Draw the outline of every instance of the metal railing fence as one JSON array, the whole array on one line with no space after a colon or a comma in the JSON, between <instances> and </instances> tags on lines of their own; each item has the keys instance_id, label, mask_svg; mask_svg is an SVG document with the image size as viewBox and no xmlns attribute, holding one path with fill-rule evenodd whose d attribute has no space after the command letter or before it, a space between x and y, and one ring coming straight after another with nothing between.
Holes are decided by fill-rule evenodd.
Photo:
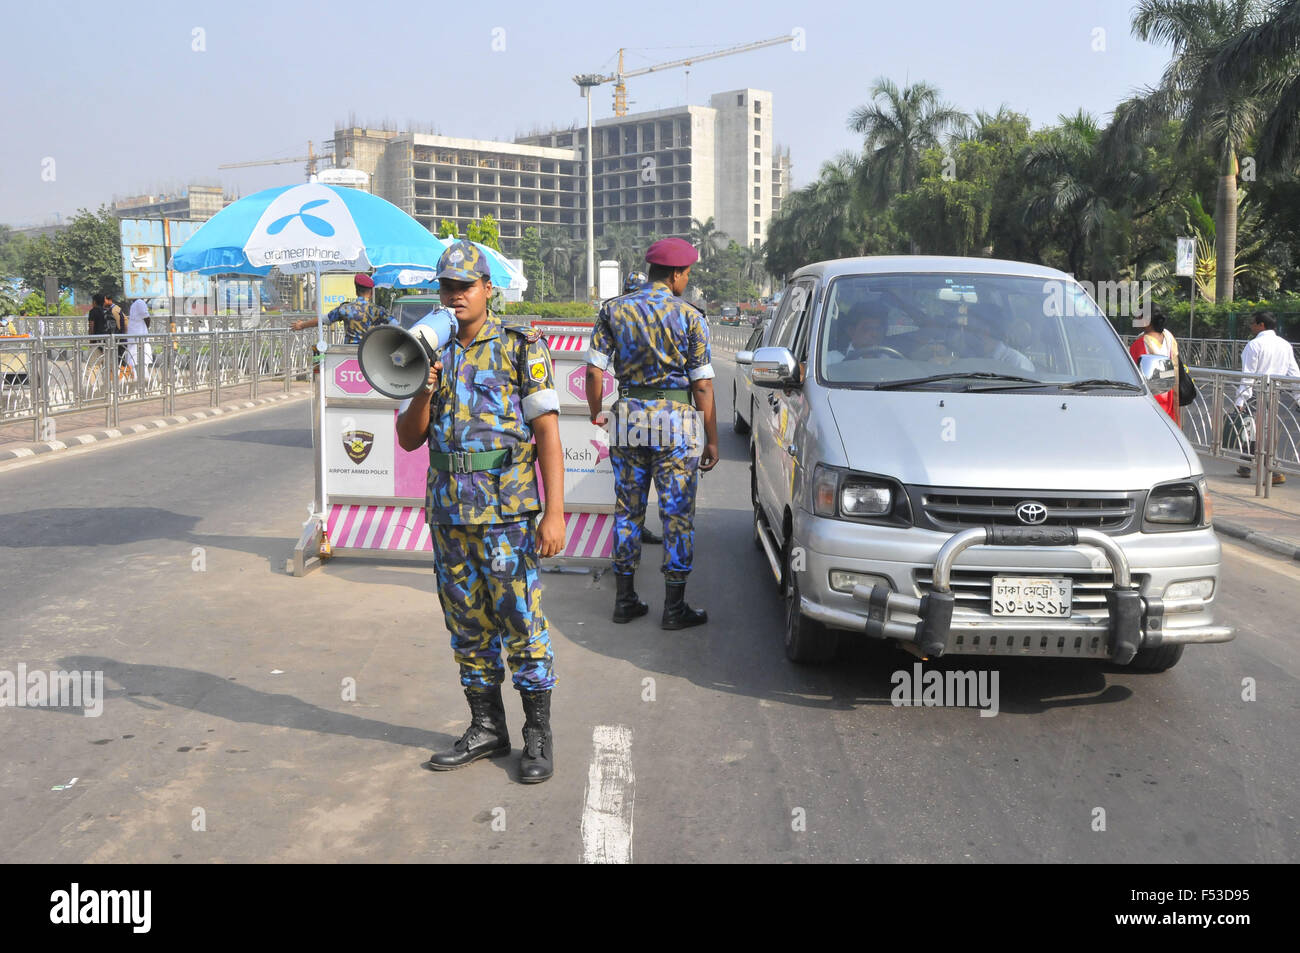
<instances>
[{"instance_id":1,"label":"metal railing fence","mask_svg":"<svg viewBox=\"0 0 1300 953\"><path fill-rule=\"evenodd\" d=\"M124 407L162 400L164 416L173 414L177 396L209 393L211 407L221 403L223 388L244 387L251 398L278 386L288 393L294 379L306 379L311 371L316 331L257 327L247 330L217 330L124 336L109 339L84 335L14 337L0 338L0 423L31 422L34 441L53 439L53 420L63 414L103 410L107 427L116 427ZM341 341L341 328L332 328L327 337Z\"/></svg>"},{"instance_id":2,"label":"metal railing fence","mask_svg":"<svg viewBox=\"0 0 1300 953\"><path fill-rule=\"evenodd\" d=\"M1269 496L1273 472L1300 474L1300 378L1278 377L1255 377L1238 372L1200 367L1188 367L1198 389L1197 399L1180 408L1181 427L1189 442L1201 454L1252 468L1257 495Z\"/></svg>"}]
</instances>

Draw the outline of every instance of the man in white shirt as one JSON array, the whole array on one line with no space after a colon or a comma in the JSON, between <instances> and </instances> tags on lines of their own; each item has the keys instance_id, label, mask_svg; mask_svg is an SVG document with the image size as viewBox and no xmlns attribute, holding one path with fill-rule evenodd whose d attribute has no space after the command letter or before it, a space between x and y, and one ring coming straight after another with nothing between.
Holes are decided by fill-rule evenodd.
<instances>
[{"instance_id":1,"label":"man in white shirt","mask_svg":"<svg viewBox=\"0 0 1300 953\"><path fill-rule=\"evenodd\" d=\"M1297 363L1292 345L1276 334L1276 317L1270 312L1258 312L1253 319L1252 329L1256 336L1245 346L1242 355L1242 373L1269 377L1300 377L1300 368ZM1234 401L1238 412L1244 411L1253 394L1253 379L1246 379L1238 387ZM1272 481L1274 485L1285 483L1285 476L1274 472ZM1249 467L1240 466L1237 471L1239 476L1248 477L1252 474ZM1250 441L1249 453L1254 454L1254 442Z\"/></svg>"}]
</instances>

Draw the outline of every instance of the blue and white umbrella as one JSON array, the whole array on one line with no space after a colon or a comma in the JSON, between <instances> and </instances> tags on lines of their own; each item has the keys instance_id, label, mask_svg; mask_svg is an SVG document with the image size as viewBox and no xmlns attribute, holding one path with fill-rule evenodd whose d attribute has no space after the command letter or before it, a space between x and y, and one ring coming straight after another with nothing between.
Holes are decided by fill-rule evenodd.
<instances>
[{"instance_id":1,"label":"blue and white umbrella","mask_svg":"<svg viewBox=\"0 0 1300 953\"><path fill-rule=\"evenodd\" d=\"M273 267L287 273L334 271L363 272L380 266L433 267L445 246L408 214L380 197L359 190L313 182L264 190L230 204L202 226L172 257L172 270L208 274L232 273L265 276Z\"/></svg>"},{"instance_id":2,"label":"blue and white umbrella","mask_svg":"<svg viewBox=\"0 0 1300 953\"><path fill-rule=\"evenodd\" d=\"M421 268L397 265L379 267L372 276L377 285L406 289L419 288L437 289L436 268ZM524 274L498 251L475 241L474 245L484 253L489 263L490 278L494 288L521 292L527 289L528 282ZM455 240L436 238L445 249Z\"/></svg>"},{"instance_id":3,"label":"blue and white umbrella","mask_svg":"<svg viewBox=\"0 0 1300 953\"><path fill-rule=\"evenodd\" d=\"M433 269L445 246L406 212L376 195L350 188L313 182L264 190L230 204L202 226L171 258L172 270L208 274L244 274L265 276L275 267L286 273L316 273L319 350L324 350L324 324L319 282L321 272L363 272L382 266Z\"/></svg>"}]
</instances>

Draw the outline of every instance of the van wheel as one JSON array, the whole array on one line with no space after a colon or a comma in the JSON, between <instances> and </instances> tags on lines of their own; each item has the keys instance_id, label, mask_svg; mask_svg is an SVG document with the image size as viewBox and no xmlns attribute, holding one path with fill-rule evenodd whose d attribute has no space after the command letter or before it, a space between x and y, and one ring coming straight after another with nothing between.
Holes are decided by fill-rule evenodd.
<instances>
[{"instance_id":1,"label":"van wheel","mask_svg":"<svg viewBox=\"0 0 1300 953\"><path fill-rule=\"evenodd\" d=\"M1144 649L1140 649L1126 667L1134 670L1150 672L1163 672L1175 666L1182 657L1185 646L1181 644L1173 644Z\"/></svg>"},{"instance_id":2,"label":"van wheel","mask_svg":"<svg viewBox=\"0 0 1300 953\"><path fill-rule=\"evenodd\" d=\"M736 385L733 382L733 431L739 435L747 435L750 431L750 424L743 419L739 414L737 401L738 393Z\"/></svg>"},{"instance_id":3,"label":"van wheel","mask_svg":"<svg viewBox=\"0 0 1300 953\"><path fill-rule=\"evenodd\" d=\"M784 641L787 659L797 663L812 663L829 661L834 658L838 647L838 633L818 622L803 616L800 611L801 599L797 572L790 571L787 562L786 609Z\"/></svg>"}]
</instances>

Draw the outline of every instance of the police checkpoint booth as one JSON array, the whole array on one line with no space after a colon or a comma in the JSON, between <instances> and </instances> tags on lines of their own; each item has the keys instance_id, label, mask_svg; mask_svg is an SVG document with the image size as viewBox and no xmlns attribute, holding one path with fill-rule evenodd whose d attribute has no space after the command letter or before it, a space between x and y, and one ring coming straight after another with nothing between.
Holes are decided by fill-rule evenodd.
<instances>
[{"instance_id":1,"label":"police checkpoint booth","mask_svg":"<svg viewBox=\"0 0 1300 953\"><path fill-rule=\"evenodd\" d=\"M331 558L433 561L434 555L424 508L428 459L427 445L408 453L398 445L395 425L401 402L373 391L362 372L355 345L326 343L313 372L312 417L315 490L308 518L286 569L301 577ZM586 403L585 359L594 323L532 320L530 324L542 333L550 349L560 409L559 421L564 457L566 544L561 554L543 560L543 565L607 569L612 559L614 490L608 431L591 423ZM616 391L616 382L608 373L604 378L605 404Z\"/></svg>"}]
</instances>

